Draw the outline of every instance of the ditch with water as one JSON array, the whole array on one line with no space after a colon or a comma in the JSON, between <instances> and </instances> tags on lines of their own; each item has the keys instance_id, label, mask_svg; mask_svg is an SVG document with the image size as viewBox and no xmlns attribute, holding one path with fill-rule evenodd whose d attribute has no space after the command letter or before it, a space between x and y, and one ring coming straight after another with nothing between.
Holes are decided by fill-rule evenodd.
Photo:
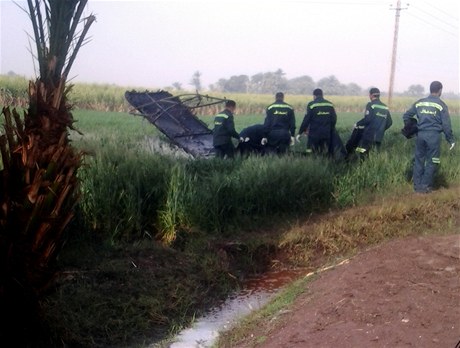
<instances>
[{"instance_id":1,"label":"ditch with water","mask_svg":"<svg viewBox=\"0 0 460 348\"><path fill-rule=\"evenodd\" d=\"M245 281L240 291L228 297L224 302L212 309L206 314L195 321L191 327L183 330L174 339L168 348L205 348L212 347L221 332L229 329L236 324L238 320L267 304L283 287L297 279L307 274L310 270L306 269L298 269L294 270L286 270L270 271L262 275L250 278ZM150 348L157 347L153 344Z\"/></svg>"}]
</instances>

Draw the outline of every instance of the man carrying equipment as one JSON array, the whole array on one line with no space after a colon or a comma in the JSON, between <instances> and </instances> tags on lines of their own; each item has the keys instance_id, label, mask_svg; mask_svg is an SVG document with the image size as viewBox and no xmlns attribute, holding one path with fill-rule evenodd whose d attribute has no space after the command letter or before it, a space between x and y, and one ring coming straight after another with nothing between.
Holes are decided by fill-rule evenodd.
<instances>
[{"instance_id":1,"label":"man carrying equipment","mask_svg":"<svg viewBox=\"0 0 460 348\"><path fill-rule=\"evenodd\" d=\"M234 118L233 114L236 108L236 103L232 100L228 100L225 104L225 109L221 112L215 116L214 124L213 137L213 145L216 151L216 157L221 158L225 158L226 155L228 159L229 158L233 158L235 149L231 139L232 137L241 140L238 133L236 132L234 124Z\"/></svg>"},{"instance_id":2,"label":"man carrying equipment","mask_svg":"<svg viewBox=\"0 0 460 348\"><path fill-rule=\"evenodd\" d=\"M289 145L294 143L295 139L294 137L295 133L295 114L292 106L284 102L284 94L280 92L275 94L276 101L267 107L266 112L266 116L264 124L266 137L262 139L261 144L263 145L267 144L268 150L281 154L285 153L289 147Z\"/></svg>"},{"instance_id":3,"label":"man carrying equipment","mask_svg":"<svg viewBox=\"0 0 460 348\"><path fill-rule=\"evenodd\" d=\"M354 129L363 129L360 141L358 147L356 147L356 152L363 156L367 156L372 146L380 147L385 131L392 126L392 118L388 107L380 101L380 92L378 88L371 88L369 94L370 101L366 106L364 118L357 122Z\"/></svg>"},{"instance_id":4,"label":"man carrying equipment","mask_svg":"<svg viewBox=\"0 0 460 348\"><path fill-rule=\"evenodd\" d=\"M313 91L314 100L308 103L305 116L300 128L298 137L303 134L308 134L307 148L307 152L312 152L316 154L321 154L326 153L330 156L332 156L334 152L334 147L332 143L337 117L333 104L323 98L323 92L320 88Z\"/></svg>"},{"instance_id":5,"label":"man carrying equipment","mask_svg":"<svg viewBox=\"0 0 460 348\"><path fill-rule=\"evenodd\" d=\"M440 152L441 132L443 132L447 141L450 145L451 151L455 144L451 126L451 122L447 106L440 98L443 86L440 81L433 81L430 85L430 96L419 100L402 116L406 126L415 119L417 123L418 130L417 134L415 150L415 160L413 174L414 191L420 193L427 193L431 191L433 182L434 175L440 162Z\"/></svg>"}]
</instances>

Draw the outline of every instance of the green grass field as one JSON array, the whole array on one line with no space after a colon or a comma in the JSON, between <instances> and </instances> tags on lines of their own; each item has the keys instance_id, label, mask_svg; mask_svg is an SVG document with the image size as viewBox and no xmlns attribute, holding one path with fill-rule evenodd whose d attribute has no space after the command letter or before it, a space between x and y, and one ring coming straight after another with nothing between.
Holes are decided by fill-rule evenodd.
<instances>
[{"instance_id":1,"label":"green grass field","mask_svg":"<svg viewBox=\"0 0 460 348\"><path fill-rule=\"evenodd\" d=\"M159 135L162 139L166 139L155 127L142 117L122 112L111 112L93 111L77 109L73 112L76 122L75 124L76 128L83 132L84 136L73 133L72 136L78 146L89 146L91 150L100 143L105 143L110 140L119 141L120 145L125 144L136 144L141 141L147 136L154 136ZM362 113L352 112L338 112L337 129L345 142L350 134L354 124L363 117ZM254 124L262 124L264 121L264 113L247 115L239 114L235 115L235 127L237 131ZM403 125L402 118L402 113L393 113L393 125L388 134L394 134L399 132ZM458 133L460 129L460 114L453 114L451 117L454 133ZM199 115L200 119L203 120L212 130L214 116L208 115ZM300 125L305 114L302 112L296 114L296 118L297 130Z\"/></svg>"},{"instance_id":2,"label":"green grass field","mask_svg":"<svg viewBox=\"0 0 460 348\"><path fill-rule=\"evenodd\" d=\"M385 136L383 152L373 154L369 160L361 164L346 165L312 157L264 158L252 158L247 160L223 161L190 160L165 155L163 151L153 152L145 146L150 138L158 138L167 143L167 139L143 118L124 113L111 113L77 110L73 112L79 128L85 135L73 134L74 144L93 155L87 157L87 164L82 171L82 185L87 195L83 195L82 205L92 226L100 226L107 234L128 236L146 231L152 235L167 235L166 239L173 240L177 231L198 228L211 231L226 229L233 225L240 226L249 214L255 219L274 214L304 214L310 210L327 209L334 206L344 206L356 203L365 196L410 189L404 175L411 161L413 148L413 140L406 140L400 133L402 121L400 116L394 115L394 124ZM438 185L447 185L459 178L458 147L448 153L447 142L442 142L443 155ZM356 113L339 113L337 127L344 142L349 138L353 124L363 116ZM236 127L238 131L249 125L263 122L263 115L240 115L235 117ZM119 211L117 220L106 218L107 211ZM458 130L460 122L459 116L452 116L453 127ZM146 219L145 211L152 208L160 210ZM295 146L296 152L305 149L305 141ZM203 116L204 123L211 124L214 117ZM299 115L296 120L299 125L303 117ZM272 192L271 187L278 187L279 191Z\"/></svg>"}]
</instances>

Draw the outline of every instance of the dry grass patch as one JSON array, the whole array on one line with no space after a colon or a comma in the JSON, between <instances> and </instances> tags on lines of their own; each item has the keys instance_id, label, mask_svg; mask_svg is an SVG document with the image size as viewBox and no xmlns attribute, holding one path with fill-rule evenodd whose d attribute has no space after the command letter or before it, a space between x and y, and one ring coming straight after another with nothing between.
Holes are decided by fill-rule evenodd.
<instances>
[{"instance_id":1,"label":"dry grass patch","mask_svg":"<svg viewBox=\"0 0 460 348\"><path fill-rule=\"evenodd\" d=\"M449 189L443 189L429 195L419 195L410 193L403 197L388 197L380 199L371 205L351 208L344 211L331 213L321 217L318 221L297 225L284 234L279 244L282 249L288 250L291 258L298 263L307 263L315 257L322 256L328 257L339 254L344 254L355 251L359 247L371 245L392 238L422 233L426 230L440 232L451 229L450 227L459 224L460 196L460 187Z\"/></svg>"}]
</instances>

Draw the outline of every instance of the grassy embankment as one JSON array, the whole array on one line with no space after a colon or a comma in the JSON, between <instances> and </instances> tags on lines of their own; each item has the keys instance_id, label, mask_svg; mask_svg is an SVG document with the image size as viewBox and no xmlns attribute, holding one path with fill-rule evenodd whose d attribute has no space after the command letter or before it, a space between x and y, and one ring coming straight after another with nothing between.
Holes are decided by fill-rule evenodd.
<instances>
[{"instance_id":1,"label":"grassy embankment","mask_svg":"<svg viewBox=\"0 0 460 348\"><path fill-rule=\"evenodd\" d=\"M413 142L403 139L398 132L401 125L398 115L394 113L395 125L387 136L385 150L361 164L347 165L320 159L293 156L282 158L253 158L243 161L195 160L167 156L150 151L146 137L156 137L155 128L140 118L125 114L75 110L76 126L86 135L71 134L76 145L90 153L80 174L82 181L82 195L76 218L69 231L72 235L60 259L60 266L63 270L57 290L42 304L56 344L62 341L71 345L94 346L115 346L146 342L153 337L161 337L187 323L212 303L237 287L237 280L249 272L261 271L270 265L270 253L274 250L285 250L298 257L285 260L296 265L309 264L319 245L301 240L308 234L299 227L297 237L292 226L302 226L309 216L373 201L375 197L399 194L409 195L412 189L403 176L410 159ZM438 184L447 186L460 178L458 148L448 155L445 144ZM346 141L351 125L362 115L341 112L338 126ZM257 116L237 116L237 129L263 121L259 112ZM347 247L339 237L328 238L331 254L345 252ZM385 235L369 240L358 235L350 237L352 241L360 240L363 245L381 240ZM408 225L415 222L411 206L400 208L406 212ZM252 96L250 100L260 98L264 104L271 102L272 96ZM298 115L302 115L305 97L299 100ZM459 117L453 117L455 128L459 128ZM295 233L287 239L285 231ZM157 243L162 238L167 244ZM203 117L208 123L212 117Z\"/></svg>"},{"instance_id":2,"label":"grassy embankment","mask_svg":"<svg viewBox=\"0 0 460 348\"><path fill-rule=\"evenodd\" d=\"M321 265L329 265L323 269L334 267L342 259L350 257L362 249L382 242L392 238L401 238L406 236L460 233L460 186L450 189L443 189L428 196L407 195L394 197L390 196L376 199L372 205L352 208L322 216L320 220L310 223L294 226L286 231L281 237L279 244L293 258L299 255L308 259L317 258L320 250ZM283 314L296 309L292 307L297 297L308 290L308 283L314 279L317 272L299 279L288 286L262 309L247 316L235 327L221 335L215 347L230 347L235 346L254 347L264 342L268 335L280 325ZM317 255L305 253L305 251L312 251Z\"/></svg>"}]
</instances>

